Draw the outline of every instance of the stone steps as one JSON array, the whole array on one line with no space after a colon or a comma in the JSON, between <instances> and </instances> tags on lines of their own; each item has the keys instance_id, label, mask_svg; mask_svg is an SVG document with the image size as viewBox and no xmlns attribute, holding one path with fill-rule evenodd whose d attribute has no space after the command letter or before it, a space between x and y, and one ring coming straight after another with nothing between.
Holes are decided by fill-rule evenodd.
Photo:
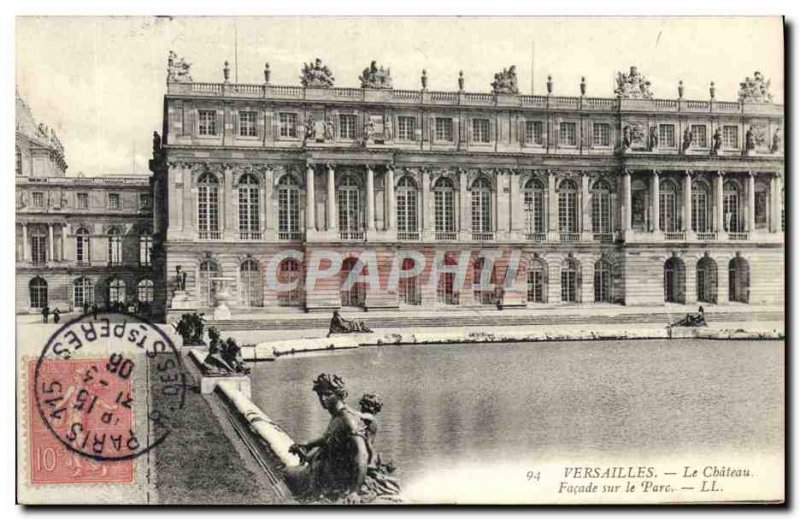
<instances>
[{"instance_id":1,"label":"stone steps","mask_svg":"<svg viewBox=\"0 0 800 520\"><path fill-rule=\"evenodd\" d=\"M509 326L605 324L623 324L661 323L665 325L679 318L683 315L664 312L632 313L587 316L583 314L516 314L454 315L445 317L434 314L427 316L405 316L401 314L393 316L358 316L357 319L364 319L369 327L374 329L403 328ZM209 321L207 325L218 327L221 331L327 329L331 319L327 316L312 317L306 316L287 319L283 317L272 319L238 319ZM785 318L781 312L767 311L744 312L740 311L706 312L708 322L731 323L761 321L781 321Z\"/></svg>"}]
</instances>

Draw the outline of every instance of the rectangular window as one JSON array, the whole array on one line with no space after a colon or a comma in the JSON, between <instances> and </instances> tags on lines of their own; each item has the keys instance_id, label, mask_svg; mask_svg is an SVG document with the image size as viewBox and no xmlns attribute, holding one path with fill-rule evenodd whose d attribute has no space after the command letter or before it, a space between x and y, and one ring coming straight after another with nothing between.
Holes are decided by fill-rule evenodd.
<instances>
[{"instance_id":1,"label":"rectangular window","mask_svg":"<svg viewBox=\"0 0 800 520\"><path fill-rule=\"evenodd\" d=\"M675 135L675 124L659 124L659 145L663 147L669 148L673 148L676 146Z\"/></svg>"},{"instance_id":2,"label":"rectangular window","mask_svg":"<svg viewBox=\"0 0 800 520\"><path fill-rule=\"evenodd\" d=\"M611 194L603 192L596 192L592 194L592 229L593 233L611 233Z\"/></svg>"},{"instance_id":3,"label":"rectangular window","mask_svg":"<svg viewBox=\"0 0 800 520\"><path fill-rule=\"evenodd\" d=\"M33 265L45 265L47 260L47 237L42 234L37 234L30 237L31 257Z\"/></svg>"},{"instance_id":4,"label":"rectangular window","mask_svg":"<svg viewBox=\"0 0 800 520\"><path fill-rule=\"evenodd\" d=\"M297 136L297 114L283 112L279 114L279 137L296 138Z\"/></svg>"},{"instance_id":5,"label":"rectangular window","mask_svg":"<svg viewBox=\"0 0 800 520\"><path fill-rule=\"evenodd\" d=\"M41 192L33 192L32 195L33 206L39 208L43 208L44 206L44 194Z\"/></svg>"},{"instance_id":6,"label":"rectangular window","mask_svg":"<svg viewBox=\"0 0 800 520\"><path fill-rule=\"evenodd\" d=\"M438 116L435 120L435 141L446 141L453 142L453 122L452 118L438 118Z\"/></svg>"},{"instance_id":7,"label":"rectangular window","mask_svg":"<svg viewBox=\"0 0 800 520\"><path fill-rule=\"evenodd\" d=\"M559 231L563 233L577 233L577 193L569 191L558 192L559 205L558 203L559 219Z\"/></svg>"},{"instance_id":8,"label":"rectangular window","mask_svg":"<svg viewBox=\"0 0 800 520\"><path fill-rule=\"evenodd\" d=\"M217 115L215 110L198 110L199 120L199 135L214 136L216 135L216 119Z\"/></svg>"},{"instance_id":9,"label":"rectangular window","mask_svg":"<svg viewBox=\"0 0 800 520\"><path fill-rule=\"evenodd\" d=\"M141 193L143 194L139 194L139 209L142 210L147 210L151 208L151 199L150 194Z\"/></svg>"},{"instance_id":10,"label":"rectangular window","mask_svg":"<svg viewBox=\"0 0 800 520\"><path fill-rule=\"evenodd\" d=\"M77 193L76 196L76 200L77 208L80 209L88 209L88 194L86 193Z\"/></svg>"},{"instance_id":11,"label":"rectangular window","mask_svg":"<svg viewBox=\"0 0 800 520\"><path fill-rule=\"evenodd\" d=\"M487 119L472 119L472 137L474 142L483 143L490 143L490 121Z\"/></svg>"},{"instance_id":12,"label":"rectangular window","mask_svg":"<svg viewBox=\"0 0 800 520\"><path fill-rule=\"evenodd\" d=\"M692 148L706 148L708 145L707 140L706 125L691 125L692 139L691 144Z\"/></svg>"},{"instance_id":13,"label":"rectangular window","mask_svg":"<svg viewBox=\"0 0 800 520\"><path fill-rule=\"evenodd\" d=\"M356 137L356 115L350 114L343 114L339 116L339 137L342 139L347 139L354 140Z\"/></svg>"},{"instance_id":14,"label":"rectangular window","mask_svg":"<svg viewBox=\"0 0 800 520\"><path fill-rule=\"evenodd\" d=\"M140 266L151 266L151 253L153 244L152 237L148 235L140 236L140 245L139 260Z\"/></svg>"},{"instance_id":15,"label":"rectangular window","mask_svg":"<svg viewBox=\"0 0 800 520\"><path fill-rule=\"evenodd\" d=\"M593 123L593 146L610 146L610 125L607 123Z\"/></svg>"},{"instance_id":16,"label":"rectangular window","mask_svg":"<svg viewBox=\"0 0 800 520\"><path fill-rule=\"evenodd\" d=\"M454 194L452 190L437 190L435 193L435 232L455 232L454 205Z\"/></svg>"},{"instance_id":17,"label":"rectangular window","mask_svg":"<svg viewBox=\"0 0 800 520\"><path fill-rule=\"evenodd\" d=\"M575 146L577 142L576 127L576 123L572 122L561 122L559 128L559 144L566 146Z\"/></svg>"},{"instance_id":18,"label":"rectangular window","mask_svg":"<svg viewBox=\"0 0 800 520\"><path fill-rule=\"evenodd\" d=\"M525 191L523 199L527 233L544 233L544 195L542 191Z\"/></svg>"},{"instance_id":19,"label":"rectangular window","mask_svg":"<svg viewBox=\"0 0 800 520\"><path fill-rule=\"evenodd\" d=\"M120 194L116 193L108 193L108 209L120 209Z\"/></svg>"},{"instance_id":20,"label":"rectangular window","mask_svg":"<svg viewBox=\"0 0 800 520\"><path fill-rule=\"evenodd\" d=\"M257 131L256 122L257 112L253 111L239 111L239 136L252 137L257 136Z\"/></svg>"},{"instance_id":21,"label":"rectangular window","mask_svg":"<svg viewBox=\"0 0 800 520\"><path fill-rule=\"evenodd\" d=\"M415 117L399 116L398 119L398 130L397 134L398 140L407 141L413 141L415 138L414 134L415 132Z\"/></svg>"},{"instance_id":22,"label":"rectangular window","mask_svg":"<svg viewBox=\"0 0 800 520\"><path fill-rule=\"evenodd\" d=\"M728 149L734 150L739 148L738 130L738 126L729 125L723 126L723 148Z\"/></svg>"},{"instance_id":23,"label":"rectangular window","mask_svg":"<svg viewBox=\"0 0 800 520\"><path fill-rule=\"evenodd\" d=\"M525 121L525 143L530 144L543 145L543 121Z\"/></svg>"}]
</instances>

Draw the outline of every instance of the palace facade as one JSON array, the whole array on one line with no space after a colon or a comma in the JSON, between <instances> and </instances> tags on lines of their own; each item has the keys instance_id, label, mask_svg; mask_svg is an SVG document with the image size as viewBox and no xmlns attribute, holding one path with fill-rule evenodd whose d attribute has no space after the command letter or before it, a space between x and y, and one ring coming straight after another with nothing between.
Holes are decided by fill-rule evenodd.
<instances>
[{"instance_id":1,"label":"palace facade","mask_svg":"<svg viewBox=\"0 0 800 520\"><path fill-rule=\"evenodd\" d=\"M152 274L152 197L149 176L67 177L64 149L54 132L42 123L37 124L27 104L17 95L16 104L16 306L18 313L39 312L45 306L65 312L82 309L85 304L106 308L116 302L146 313L163 312L163 306L154 309L155 281Z\"/></svg>"},{"instance_id":2,"label":"palace facade","mask_svg":"<svg viewBox=\"0 0 800 520\"><path fill-rule=\"evenodd\" d=\"M739 302L769 304L784 302L783 173L783 107L769 102L768 83L758 74L742 83L739 102L717 101L712 82L708 100L684 100L682 82L675 99L653 99L646 79L635 69L618 76L616 97L589 97L585 80L577 97L556 96L549 78L546 96L519 95L514 68L497 74L490 93L466 93L461 75L456 92L429 91L424 70L421 90L393 90L389 73L373 64L360 77L362 88L334 88L330 71L318 62L303 67L303 86L272 86L267 64L264 84L230 84L227 63L222 84L192 82L185 62L178 68L171 58L164 104L163 136L152 159L156 239L163 254L157 277L166 282L165 303L171 309L178 265L187 274L185 291L196 308L213 307L216 293L224 285L234 312L285 307L305 309L483 306L511 307L603 302L630 305ZM354 270L377 277L380 283L344 283ZM416 275L386 285L396 263ZM268 282L299 282L289 291ZM332 251L338 266L324 264ZM462 266L463 276L452 273L454 264Z\"/></svg>"}]
</instances>

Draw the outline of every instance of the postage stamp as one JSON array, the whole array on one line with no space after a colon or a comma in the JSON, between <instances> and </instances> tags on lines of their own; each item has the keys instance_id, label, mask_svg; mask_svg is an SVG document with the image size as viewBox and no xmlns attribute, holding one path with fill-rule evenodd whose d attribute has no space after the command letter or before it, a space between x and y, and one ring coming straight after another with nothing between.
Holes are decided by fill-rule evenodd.
<instances>
[{"instance_id":1,"label":"postage stamp","mask_svg":"<svg viewBox=\"0 0 800 520\"><path fill-rule=\"evenodd\" d=\"M38 358L28 362L28 402L33 404L29 410L30 484L125 483L133 481L133 460L165 441L170 433L170 420L182 408L186 384L180 358L168 336L160 329L139 317L122 313L107 313L95 319L88 315L81 316L66 323L49 337ZM137 371L155 372L141 375L154 379L153 390L165 394L158 408L150 407L145 395L137 395L132 382ZM145 363L150 357L155 363ZM145 420L137 420L140 414Z\"/></svg>"}]
</instances>

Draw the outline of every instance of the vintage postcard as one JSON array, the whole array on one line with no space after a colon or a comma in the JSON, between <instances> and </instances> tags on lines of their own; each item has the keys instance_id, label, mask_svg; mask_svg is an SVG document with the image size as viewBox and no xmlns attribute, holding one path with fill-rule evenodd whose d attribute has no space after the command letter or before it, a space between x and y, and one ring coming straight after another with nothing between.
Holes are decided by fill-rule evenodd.
<instances>
[{"instance_id":1,"label":"vintage postcard","mask_svg":"<svg viewBox=\"0 0 800 520\"><path fill-rule=\"evenodd\" d=\"M16 18L16 494L19 504L283 505L784 503L785 497L785 205L784 20L778 17L535 18L531 17L39 17Z\"/></svg>"}]
</instances>

